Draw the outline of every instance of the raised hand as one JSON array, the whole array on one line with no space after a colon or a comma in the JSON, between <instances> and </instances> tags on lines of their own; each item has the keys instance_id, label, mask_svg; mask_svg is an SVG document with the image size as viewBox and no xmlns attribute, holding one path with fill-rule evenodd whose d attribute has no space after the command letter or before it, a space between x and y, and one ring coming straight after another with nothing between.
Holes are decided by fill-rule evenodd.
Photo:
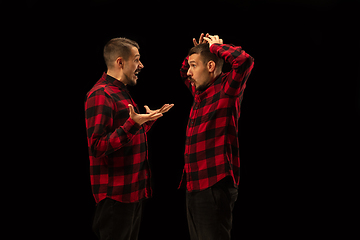
<instances>
[{"instance_id":1,"label":"raised hand","mask_svg":"<svg viewBox=\"0 0 360 240\"><path fill-rule=\"evenodd\" d=\"M218 37L220 36L216 35L208 35L210 36L202 37L209 43L209 47L211 47L212 44L216 43L223 44L223 40Z\"/></svg>"},{"instance_id":2,"label":"raised hand","mask_svg":"<svg viewBox=\"0 0 360 240\"><path fill-rule=\"evenodd\" d=\"M165 113L169 111L174 105L175 104L164 104L160 109L154 110L154 111L150 109L147 105L144 106L146 110L146 113L150 114L157 111L157 112L161 113Z\"/></svg>"},{"instance_id":3,"label":"raised hand","mask_svg":"<svg viewBox=\"0 0 360 240\"><path fill-rule=\"evenodd\" d=\"M196 46L203 43L207 43L207 40L204 40L204 33L201 33L200 37L199 38L199 42L197 43L195 38L193 38L194 47L195 46ZM210 36L208 32L205 36L208 37Z\"/></svg>"},{"instance_id":4,"label":"raised hand","mask_svg":"<svg viewBox=\"0 0 360 240\"><path fill-rule=\"evenodd\" d=\"M143 114L139 114L134 111L134 107L130 104L128 105L129 109L129 113L130 117L133 121L139 125L141 125L146 122L148 121L152 121L157 119L163 116L163 114L158 111L152 111L151 113Z\"/></svg>"}]
</instances>

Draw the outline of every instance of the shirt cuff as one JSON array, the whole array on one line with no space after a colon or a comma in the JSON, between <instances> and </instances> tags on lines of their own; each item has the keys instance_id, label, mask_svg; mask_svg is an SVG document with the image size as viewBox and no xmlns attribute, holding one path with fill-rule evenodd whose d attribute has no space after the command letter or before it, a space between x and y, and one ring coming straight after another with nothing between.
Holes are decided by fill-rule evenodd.
<instances>
[{"instance_id":1,"label":"shirt cuff","mask_svg":"<svg viewBox=\"0 0 360 240\"><path fill-rule=\"evenodd\" d=\"M222 44L215 43L211 45L209 49L210 49L210 52L216 54L221 45Z\"/></svg>"},{"instance_id":2,"label":"shirt cuff","mask_svg":"<svg viewBox=\"0 0 360 240\"><path fill-rule=\"evenodd\" d=\"M140 130L141 126L136 123L135 122L134 120L129 117L122 127L125 132L128 136L130 138L132 138L128 135L134 135Z\"/></svg>"}]
</instances>

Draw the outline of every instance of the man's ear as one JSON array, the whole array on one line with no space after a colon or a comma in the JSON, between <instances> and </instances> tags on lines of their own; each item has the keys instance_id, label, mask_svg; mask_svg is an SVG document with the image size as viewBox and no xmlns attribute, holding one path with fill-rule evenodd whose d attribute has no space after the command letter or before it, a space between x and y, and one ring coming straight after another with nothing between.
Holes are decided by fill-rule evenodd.
<instances>
[{"instance_id":1,"label":"man's ear","mask_svg":"<svg viewBox=\"0 0 360 240\"><path fill-rule=\"evenodd\" d=\"M124 64L124 59L122 57L118 57L116 60L116 66L120 68L123 68Z\"/></svg>"},{"instance_id":2,"label":"man's ear","mask_svg":"<svg viewBox=\"0 0 360 240\"><path fill-rule=\"evenodd\" d=\"M207 64L208 71L211 73L213 73L215 71L216 67L216 65L214 61L210 60Z\"/></svg>"}]
</instances>

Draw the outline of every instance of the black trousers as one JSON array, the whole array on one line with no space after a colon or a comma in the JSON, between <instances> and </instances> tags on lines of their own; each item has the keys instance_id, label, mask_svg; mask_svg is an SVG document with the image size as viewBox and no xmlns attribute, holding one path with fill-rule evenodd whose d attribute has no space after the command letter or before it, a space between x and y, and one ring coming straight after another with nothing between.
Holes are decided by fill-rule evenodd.
<instances>
[{"instance_id":1,"label":"black trousers","mask_svg":"<svg viewBox=\"0 0 360 240\"><path fill-rule=\"evenodd\" d=\"M142 201L135 203L123 203L110 199L106 198L98 203L95 212L93 224L93 230L94 232L100 240L137 240L140 227L142 212Z\"/></svg>"},{"instance_id":2,"label":"black trousers","mask_svg":"<svg viewBox=\"0 0 360 240\"><path fill-rule=\"evenodd\" d=\"M187 216L188 224L191 240L228 240L232 238L230 234L232 227L232 211L238 195L238 190L233 187L231 178L227 177L208 189L198 192L186 192L186 198Z\"/></svg>"}]
</instances>

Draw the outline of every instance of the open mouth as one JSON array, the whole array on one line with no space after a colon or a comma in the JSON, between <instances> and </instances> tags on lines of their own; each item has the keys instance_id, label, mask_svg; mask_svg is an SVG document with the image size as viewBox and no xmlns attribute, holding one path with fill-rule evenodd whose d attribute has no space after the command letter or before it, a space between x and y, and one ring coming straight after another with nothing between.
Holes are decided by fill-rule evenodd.
<instances>
[{"instance_id":1,"label":"open mouth","mask_svg":"<svg viewBox=\"0 0 360 240\"><path fill-rule=\"evenodd\" d=\"M195 86L195 80L191 78L189 78L190 81L192 86Z\"/></svg>"},{"instance_id":2,"label":"open mouth","mask_svg":"<svg viewBox=\"0 0 360 240\"><path fill-rule=\"evenodd\" d=\"M137 72L136 70L134 74L137 79L138 77L139 72L140 74L140 70L137 70Z\"/></svg>"}]
</instances>

